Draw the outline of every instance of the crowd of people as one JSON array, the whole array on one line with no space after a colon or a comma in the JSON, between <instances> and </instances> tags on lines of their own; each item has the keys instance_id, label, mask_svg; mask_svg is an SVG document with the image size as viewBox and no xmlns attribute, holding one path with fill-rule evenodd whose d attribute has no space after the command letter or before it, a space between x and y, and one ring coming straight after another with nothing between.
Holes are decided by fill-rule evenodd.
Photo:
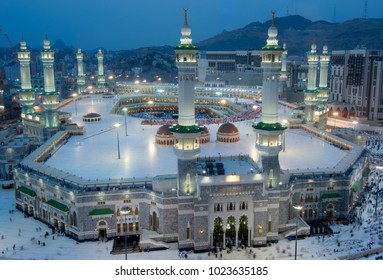
<instances>
[{"instance_id":1,"label":"crowd of people","mask_svg":"<svg viewBox=\"0 0 383 280\"><path fill-rule=\"evenodd\" d=\"M233 115L223 118L213 118L209 117L205 114L196 114L196 122L200 125L221 124L229 122L229 123L233 123L242 121L251 120L255 121L256 118L260 116L261 110L261 106L254 109L252 107L246 106L247 110L237 115ZM168 118L164 118L164 116L158 117L154 115L150 119L144 118L141 122L142 125L160 125L171 124L169 125L177 124L177 119L173 119L169 113Z\"/></svg>"}]
</instances>

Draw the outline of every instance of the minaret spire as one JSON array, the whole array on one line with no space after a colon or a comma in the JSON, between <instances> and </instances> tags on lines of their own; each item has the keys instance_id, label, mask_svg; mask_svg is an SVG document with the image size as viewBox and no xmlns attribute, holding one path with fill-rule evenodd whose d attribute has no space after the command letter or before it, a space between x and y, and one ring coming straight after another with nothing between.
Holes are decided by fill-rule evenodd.
<instances>
[{"instance_id":1,"label":"minaret spire","mask_svg":"<svg viewBox=\"0 0 383 280\"><path fill-rule=\"evenodd\" d=\"M188 14L187 13L188 9L186 8L184 8L184 25L188 25Z\"/></svg>"},{"instance_id":2,"label":"minaret spire","mask_svg":"<svg viewBox=\"0 0 383 280\"><path fill-rule=\"evenodd\" d=\"M272 22L271 26L274 27L275 17L275 11L272 11Z\"/></svg>"},{"instance_id":3,"label":"minaret spire","mask_svg":"<svg viewBox=\"0 0 383 280\"><path fill-rule=\"evenodd\" d=\"M77 62L78 66L77 71L77 79L78 89L78 93L81 94L85 91L85 75L83 69L83 53L82 53L80 48L78 48L76 55Z\"/></svg>"},{"instance_id":4,"label":"minaret spire","mask_svg":"<svg viewBox=\"0 0 383 280\"><path fill-rule=\"evenodd\" d=\"M28 115L32 114L34 112L32 106L35 100L35 96L34 91L32 88L31 80L30 65L30 52L27 48L23 33L20 43L20 49L17 53L18 58L20 65L21 88L19 91L19 100L22 106L22 114L21 116L24 122Z\"/></svg>"},{"instance_id":5,"label":"minaret spire","mask_svg":"<svg viewBox=\"0 0 383 280\"><path fill-rule=\"evenodd\" d=\"M44 80L44 90L41 94L41 99L43 106L45 110L45 117L44 124L45 128L59 128L59 119L57 110L59 102L59 94L56 90L55 86L54 67L54 50L51 49L50 44L47 33L46 32L43 49L40 53L43 66Z\"/></svg>"}]
</instances>

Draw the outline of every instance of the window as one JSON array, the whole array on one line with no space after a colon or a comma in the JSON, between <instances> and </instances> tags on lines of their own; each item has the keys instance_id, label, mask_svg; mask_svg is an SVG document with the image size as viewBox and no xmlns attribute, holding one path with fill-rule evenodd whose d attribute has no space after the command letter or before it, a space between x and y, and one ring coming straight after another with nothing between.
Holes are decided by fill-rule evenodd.
<instances>
[{"instance_id":1,"label":"window","mask_svg":"<svg viewBox=\"0 0 383 280\"><path fill-rule=\"evenodd\" d=\"M214 206L214 212L222 212L223 211L223 207L222 203L215 203Z\"/></svg>"},{"instance_id":2,"label":"window","mask_svg":"<svg viewBox=\"0 0 383 280\"><path fill-rule=\"evenodd\" d=\"M245 201L241 202L240 202L239 206L239 210L248 210L248 202L243 202Z\"/></svg>"},{"instance_id":3,"label":"window","mask_svg":"<svg viewBox=\"0 0 383 280\"><path fill-rule=\"evenodd\" d=\"M231 202L227 204L227 211L235 211L235 203Z\"/></svg>"}]
</instances>

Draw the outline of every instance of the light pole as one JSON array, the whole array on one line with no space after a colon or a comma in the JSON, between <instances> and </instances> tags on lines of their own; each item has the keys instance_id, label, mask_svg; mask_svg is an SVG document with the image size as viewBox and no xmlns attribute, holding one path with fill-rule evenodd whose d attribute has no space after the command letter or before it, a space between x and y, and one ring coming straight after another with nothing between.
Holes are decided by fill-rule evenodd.
<instances>
[{"instance_id":1,"label":"light pole","mask_svg":"<svg viewBox=\"0 0 383 280\"><path fill-rule=\"evenodd\" d=\"M114 127L116 128L117 137L117 141L118 155L118 159L120 159L120 152L119 137L119 133L118 129L120 126L119 122L118 124L117 122L115 125L114 123Z\"/></svg>"},{"instance_id":2,"label":"light pole","mask_svg":"<svg viewBox=\"0 0 383 280\"><path fill-rule=\"evenodd\" d=\"M147 103L149 107L148 106L148 110L154 103L154 101L153 100L149 100ZM152 116L151 112L149 112L150 114L150 125L152 125Z\"/></svg>"},{"instance_id":3,"label":"light pole","mask_svg":"<svg viewBox=\"0 0 383 280\"><path fill-rule=\"evenodd\" d=\"M353 130L355 130L356 126L358 123L358 121L354 121L356 120L352 121L353 126Z\"/></svg>"},{"instance_id":4,"label":"light pole","mask_svg":"<svg viewBox=\"0 0 383 280\"><path fill-rule=\"evenodd\" d=\"M75 110L75 114L77 117L77 98L78 94L77 93L73 93L72 96L74 100Z\"/></svg>"},{"instance_id":5,"label":"light pole","mask_svg":"<svg viewBox=\"0 0 383 280\"><path fill-rule=\"evenodd\" d=\"M127 260L127 233L128 229L127 218L126 218L128 214L130 214L132 210L129 206L123 206L120 211L121 214L124 215L125 221L126 226L125 231L124 245L125 251L125 260Z\"/></svg>"},{"instance_id":6,"label":"light pole","mask_svg":"<svg viewBox=\"0 0 383 280\"><path fill-rule=\"evenodd\" d=\"M127 131L127 111L129 110L125 107L121 110L123 110L125 118L125 135L128 136Z\"/></svg>"},{"instance_id":7,"label":"light pole","mask_svg":"<svg viewBox=\"0 0 383 280\"><path fill-rule=\"evenodd\" d=\"M303 209L303 206L299 205L293 205L292 207L297 211L296 214L296 224L295 241L295 260L297 260L297 244L298 228L298 215L299 211Z\"/></svg>"}]
</instances>

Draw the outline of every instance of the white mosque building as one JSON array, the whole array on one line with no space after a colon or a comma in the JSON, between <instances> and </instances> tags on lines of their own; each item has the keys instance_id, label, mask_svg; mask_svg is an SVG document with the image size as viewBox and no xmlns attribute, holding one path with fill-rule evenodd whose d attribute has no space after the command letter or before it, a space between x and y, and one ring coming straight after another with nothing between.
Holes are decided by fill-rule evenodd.
<instances>
[{"instance_id":1,"label":"white mosque building","mask_svg":"<svg viewBox=\"0 0 383 280\"><path fill-rule=\"evenodd\" d=\"M141 93L130 92L107 98L103 94L82 96L73 103L63 107L64 111L78 110L79 114L71 117L78 125L62 126L38 148L24 159L14 171L17 208L79 241L95 240L100 238L115 239L115 248L127 233L132 242L138 242L143 229L153 231L153 239L168 242L178 242L179 249L192 249L196 251L206 251L216 246L223 248L234 246L263 246L295 233L297 223L299 236L310 234L308 224L321 224L334 220L346 220L362 187L368 156L363 148L307 124L287 124L282 118L283 110L278 104L282 58L287 51L278 45L278 31L274 23L274 13L266 45L261 50L263 74L263 99L261 120L254 123L254 118L222 123L212 122L198 123L197 113L205 113L218 119L245 115L244 109L231 99L214 95L196 95L197 46L193 45L186 9L180 43L175 49L178 71L178 91ZM57 124L57 99L48 77L46 81L47 90L42 94L45 108L45 122L49 129ZM23 105L26 120L35 118L30 109L27 52L25 44L21 44L19 58L23 57L21 96L26 100ZM167 125L157 123L155 113L178 108L178 118ZM103 88L102 51L98 54L99 70L99 86ZM48 66L54 56L49 51L49 43L43 42ZM150 116L149 121L144 122L130 115L135 112ZM94 121L82 121L86 114L98 115ZM300 204L300 210L295 211L294 204ZM151 245L140 243L141 249ZM46 77L54 76L47 70ZM81 62L80 50L77 61Z\"/></svg>"}]
</instances>

